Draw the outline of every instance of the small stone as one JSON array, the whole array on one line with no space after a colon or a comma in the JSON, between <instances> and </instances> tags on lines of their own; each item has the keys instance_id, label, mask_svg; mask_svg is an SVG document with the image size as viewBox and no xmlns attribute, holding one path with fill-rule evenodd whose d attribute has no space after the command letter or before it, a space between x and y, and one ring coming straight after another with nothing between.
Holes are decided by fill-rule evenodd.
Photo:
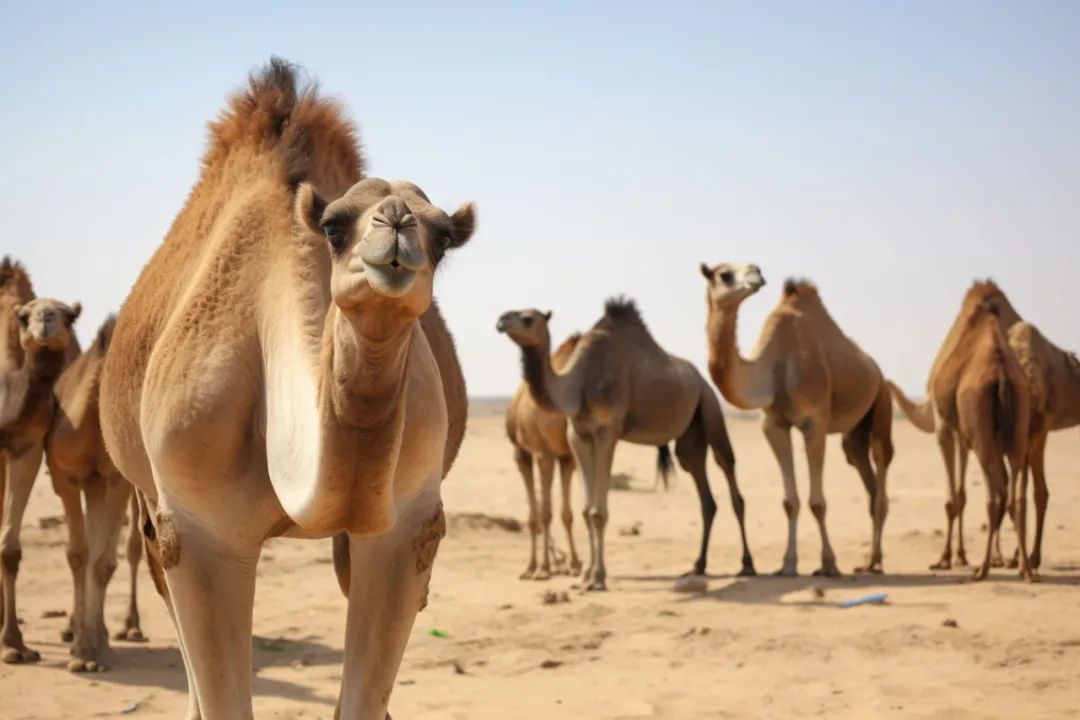
<instances>
[{"instance_id":1,"label":"small stone","mask_svg":"<svg viewBox=\"0 0 1080 720\"><path fill-rule=\"evenodd\" d=\"M812 597L816 600L820 601L825 598L825 589L819 585L812 585L811 588Z\"/></svg>"},{"instance_id":2,"label":"small stone","mask_svg":"<svg viewBox=\"0 0 1080 720\"><path fill-rule=\"evenodd\" d=\"M459 661L456 660L452 662L455 674L462 675L467 674L463 666Z\"/></svg>"},{"instance_id":3,"label":"small stone","mask_svg":"<svg viewBox=\"0 0 1080 720\"><path fill-rule=\"evenodd\" d=\"M698 575L689 575L678 578L674 584L674 592L693 594L691 593L705 593L708 589L708 580L704 576Z\"/></svg>"},{"instance_id":4,"label":"small stone","mask_svg":"<svg viewBox=\"0 0 1080 720\"><path fill-rule=\"evenodd\" d=\"M543 669L551 669L559 667L564 663L561 661L550 659L546 659L539 665Z\"/></svg>"},{"instance_id":5,"label":"small stone","mask_svg":"<svg viewBox=\"0 0 1080 720\"><path fill-rule=\"evenodd\" d=\"M948 618L943 621L942 625L945 627L954 628L958 628L958 624L956 620L952 618Z\"/></svg>"}]
</instances>

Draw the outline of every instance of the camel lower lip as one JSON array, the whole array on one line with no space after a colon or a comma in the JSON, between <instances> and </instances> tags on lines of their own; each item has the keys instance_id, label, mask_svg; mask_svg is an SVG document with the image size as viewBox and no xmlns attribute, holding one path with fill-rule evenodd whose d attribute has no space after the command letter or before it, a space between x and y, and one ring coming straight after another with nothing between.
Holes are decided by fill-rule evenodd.
<instances>
[{"instance_id":1,"label":"camel lower lip","mask_svg":"<svg viewBox=\"0 0 1080 720\"><path fill-rule=\"evenodd\" d=\"M405 294L410 290L418 275L416 271L409 270L398 264L398 266L388 265L369 265L364 269L370 285L379 293L393 297L397 297Z\"/></svg>"}]
</instances>

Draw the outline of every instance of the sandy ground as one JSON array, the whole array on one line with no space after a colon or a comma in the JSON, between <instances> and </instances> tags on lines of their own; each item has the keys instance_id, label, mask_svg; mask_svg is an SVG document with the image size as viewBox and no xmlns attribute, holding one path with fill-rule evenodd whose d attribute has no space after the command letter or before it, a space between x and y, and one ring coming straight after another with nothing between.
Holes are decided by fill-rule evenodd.
<instances>
[{"instance_id":1,"label":"sandy ground","mask_svg":"<svg viewBox=\"0 0 1080 720\"><path fill-rule=\"evenodd\" d=\"M989 583L969 584L967 571L929 572L941 546L943 472L933 439L900 422L896 429L897 456L890 477L891 508L885 550L886 576L820 581L811 577L736 579L727 574L738 568L737 533L718 470L711 470L720 509L712 537L709 592L683 596L672 591L674 577L691 567L700 523L691 480L681 473L670 493L652 493L654 451L621 445L614 470L632 477L630 490L613 493L608 562L610 593L581 595L566 576L543 582L517 580L526 562L528 534L454 516L436 564L429 608L418 618L390 707L396 719L574 718L893 717L911 718L1064 717L1080 715L1080 439L1071 431L1051 439L1048 462L1052 494L1041 584L1022 584L1010 570L997 570ZM39 518L62 512L46 478L36 485L26 525L19 598L27 642L44 655L36 666L0 666L0 718L113 717L181 717L185 706L185 678L172 627L147 575L139 590L148 644L118 644L111 672L76 676L66 672L67 649L58 639L66 617L44 618L48 610L70 610L71 584L64 553L65 527L39 528ZM329 542L273 541L263 554L255 613L255 717L330 718L339 684L345 609L329 563ZM443 489L447 511L524 518L524 498L497 410L488 405L475 411L464 450ZM786 533L778 473L755 420L729 419L748 515L750 538L759 572L779 568ZM831 439L826 481L830 532L842 569L850 572L866 553L870 528L862 486ZM971 476L967 539L971 557L982 553L985 488L976 470ZM800 521L801 572L818 566L818 532L808 511ZM107 619L113 629L122 621L129 573L123 561L110 589ZM875 592L888 593L888 604L840 610L833 602ZM545 606L540 598L545 590L568 591L568 601ZM621 536L618 530L640 523L640 536ZM800 492L806 501L806 474L800 465ZM577 522L578 543L587 549L584 529ZM814 586L824 588L824 600L815 599Z\"/></svg>"}]
</instances>

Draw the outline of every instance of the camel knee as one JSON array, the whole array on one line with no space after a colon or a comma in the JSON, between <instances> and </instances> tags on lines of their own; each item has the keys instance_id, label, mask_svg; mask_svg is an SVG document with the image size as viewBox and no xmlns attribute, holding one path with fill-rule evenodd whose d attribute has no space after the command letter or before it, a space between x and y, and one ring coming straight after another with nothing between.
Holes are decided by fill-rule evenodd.
<instances>
[{"instance_id":1,"label":"camel knee","mask_svg":"<svg viewBox=\"0 0 1080 720\"><path fill-rule=\"evenodd\" d=\"M5 547L0 550L0 565L5 573L13 576L17 574L21 562L22 554L21 547Z\"/></svg>"},{"instance_id":2,"label":"camel knee","mask_svg":"<svg viewBox=\"0 0 1080 720\"><path fill-rule=\"evenodd\" d=\"M564 525L568 528L572 527L573 523L573 512L569 507L565 507L561 512L561 518Z\"/></svg>"},{"instance_id":3,"label":"camel knee","mask_svg":"<svg viewBox=\"0 0 1080 720\"><path fill-rule=\"evenodd\" d=\"M810 506L812 512L815 518L818 522L823 522L826 515L826 504L824 500L818 501L811 501Z\"/></svg>"},{"instance_id":4,"label":"camel knee","mask_svg":"<svg viewBox=\"0 0 1080 720\"><path fill-rule=\"evenodd\" d=\"M785 499L783 502L783 507L786 515L789 520L793 520L797 517L800 507L799 499Z\"/></svg>"},{"instance_id":5,"label":"camel knee","mask_svg":"<svg viewBox=\"0 0 1080 720\"><path fill-rule=\"evenodd\" d=\"M551 522L553 518L553 513L550 507L543 507L541 511L541 517L540 519L543 527L550 527Z\"/></svg>"},{"instance_id":6,"label":"camel knee","mask_svg":"<svg viewBox=\"0 0 1080 720\"><path fill-rule=\"evenodd\" d=\"M66 554L69 567L73 572L80 571L85 567L87 559L84 549L69 549Z\"/></svg>"},{"instance_id":7,"label":"camel knee","mask_svg":"<svg viewBox=\"0 0 1080 720\"><path fill-rule=\"evenodd\" d=\"M94 578L96 583L103 588L107 586L116 570L117 563L115 558L99 558L94 565Z\"/></svg>"},{"instance_id":8,"label":"camel knee","mask_svg":"<svg viewBox=\"0 0 1080 720\"><path fill-rule=\"evenodd\" d=\"M1034 500L1037 507L1044 507L1047 505L1049 497L1049 492L1047 487L1043 484L1034 486Z\"/></svg>"},{"instance_id":9,"label":"camel knee","mask_svg":"<svg viewBox=\"0 0 1080 720\"><path fill-rule=\"evenodd\" d=\"M601 533L606 526L608 519L608 514L606 510L602 510L598 508L590 508L586 513L587 519L591 526Z\"/></svg>"}]
</instances>

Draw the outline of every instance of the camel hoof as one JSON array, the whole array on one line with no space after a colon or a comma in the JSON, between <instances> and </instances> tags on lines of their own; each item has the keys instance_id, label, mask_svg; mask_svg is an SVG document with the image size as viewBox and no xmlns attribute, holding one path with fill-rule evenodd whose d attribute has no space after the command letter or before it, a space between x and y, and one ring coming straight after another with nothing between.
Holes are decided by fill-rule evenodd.
<instances>
[{"instance_id":1,"label":"camel hoof","mask_svg":"<svg viewBox=\"0 0 1080 720\"><path fill-rule=\"evenodd\" d=\"M38 652L25 648L5 648L0 656L0 661L6 664L20 664L33 663L40 660L40 655Z\"/></svg>"},{"instance_id":2,"label":"camel hoof","mask_svg":"<svg viewBox=\"0 0 1080 720\"><path fill-rule=\"evenodd\" d=\"M605 582L595 581L586 586L585 590L588 592L603 592L607 591L607 587Z\"/></svg>"},{"instance_id":3,"label":"camel hoof","mask_svg":"<svg viewBox=\"0 0 1080 720\"><path fill-rule=\"evenodd\" d=\"M778 570L773 573L774 576L779 577L797 577L798 575L797 569L794 567L790 567L785 565L785 566Z\"/></svg>"},{"instance_id":4,"label":"camel hoof","mask_svg":"<svg viewBox=\"0 0 1080 720\"><path fill-rule=\"evenodd\" d=\"M1019 568L1020 564L1018 559L1012 558L1007 562L1007 567L1011 569L1015 569Z\"/></svg>"},{"instance_id":5,"label":"camel hoof","mask_svg":"<svg viewBox=\"0 0 1080 720\"><path fill-rule=\"evenodd\" d=\"M955 565L957 567L968 567L969 563L965 553L960 551L956 556Z\"/></svg>"},{"instance_id":6,"label":"camel hoof","mask_svg":"<svg viewBox=\"0 0 1080 720\"><path fill-rule=\"evenodd\" d=\"M1000 557L993 557L990 562L990 567L995 568L1001 568L1005 566L1005 562L1003 558L999 556Z\"/></svg>"},{"instance_id":7,"label":"camel hoof","mask_svg":"<svg viewBox=\"0 0 1080 720\"><path fill-rule=\"evenodd\" d=\"M855 574L866 574L883 575L884 573L881 563L873 563L864 567L856 567L854 570Z\"/></svg>"},{"instance_id":8,"label":"camel hoof","mask_svg":"<svg viewBox=\"0 0 1080 720\"><path fill-rule=\"evenodd\" d=\"M531 579L535 581L545 581L551 578L551 570L542 568L533 574Z\"/></svg>"},{"instance_id":9,"label":"camel hoof","mask_svg":"<svg viewBox=\"0 0 1080 720\"><path fill-rule=\"evenodd\" d=\"M948 570L952 568L952 563L948 557L943 557L938 561L934 563L929 566L929 569L934 570Z\"/></svg>"},{"instance_id":10,"label":"camel hoof","mask_svg":"<svg viewBox=\"0 0 1080 720\"><path fill-rule=\"evenodd\" d=\"M66 629L61 632L60 636L63 643L71 643L74 639L74 632L70 629Z\"/></svg>"},{"instance_id":11,"label":"camel hoof","mask_svg":"<svg viewBox=\"0 0 1080 720\"><path fill-rule=\"evenodd\" d=\"M73 673L86 673L103 672L107 671L107 667L103 664L93 660L75 659L68 662L67 669Z\"/></svg>"},{"instance_id":12,"label":"camel hoof","mask_svg":"<svg viewBox=\"0 0 1080 720\"><path fill-rule=\"evenodd\" d=\"M580 561L574 560L570 565L567 574L571 576L575 577L580 575L582 570L582 565Z\"/></svg>"},{"instance_id":13,"label":"camel hoof","mask_svg":"<svg viewBox=\"0 0 1080 720\"><path fill-rule=\"evenodd\" d=\"M752 563L744 563L741 569L737 574L736 577L753 577L757 576L757 572L755 568Z\"/></svg>"},{"instance_id":14,"label":"camel hoof","mask_svg":"<svg viewBox=\"0 0 1080 720\"><path fill-rule=\"evenodd\" d=\"M520 580L531 580L536 572L536 568L527 568L519 577Z\"/></svg>"},{"instance_id":15,"label":"camel hoof","mask_svg":"<svg viewBox=\"0 0 1080 720\"><path fill-rule=\"evenodd\" d=\"M115 640L137 643L147 642L147 639L139 627L133 627L122 631L117 632L114 637Z\"/></svg>"},{"instance_id":16,"label":"camel hoof","mask_svg":"<svg viewBox=\"0 0 1080 720\"><path fill-rule=\"evenodd\" d=\"M1038 554L1034 554L1030 556L1029 561L1030 566L1033 570L1037 570L1041 564L1041 556Z\"/></svg>"},{"instance_id":17,"label":"camel hoof","mask_svg":"<svg viewBox=\"0 0 1080 720\"><path fill-rule=\"evenodd\" d=\"M843 573L834 565L829 565L824 567L817 569L811 574L816 577L843 577Z\"/></svg>"},{"instance_id":18,"label":"camel hoof","mask_svg":"<svg viewBox=\"0 0 1080 720\"><path fill-rule=\"evenodd\" d=\"M976 582L982 580L986 578L988 574L988 569L984 567L980 567L972 573L971 580Z\"/></svg>"}]
</instances>

